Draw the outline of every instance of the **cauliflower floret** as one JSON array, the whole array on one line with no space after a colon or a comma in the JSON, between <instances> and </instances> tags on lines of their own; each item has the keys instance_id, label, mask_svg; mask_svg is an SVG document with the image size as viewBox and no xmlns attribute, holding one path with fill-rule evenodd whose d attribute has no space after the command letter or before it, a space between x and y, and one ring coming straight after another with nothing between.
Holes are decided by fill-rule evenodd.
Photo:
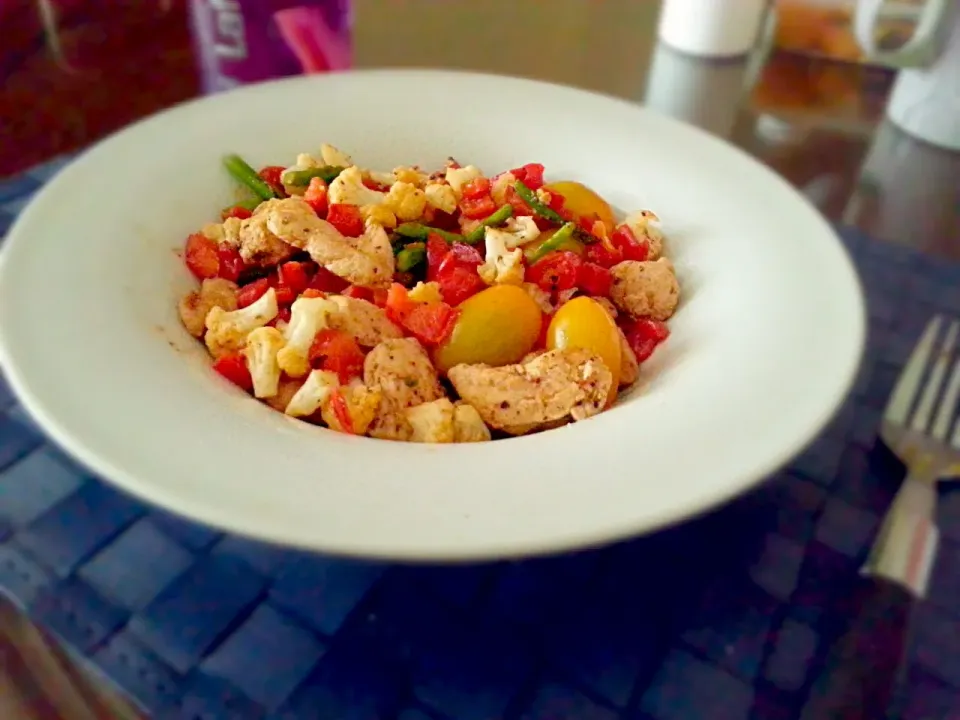
<instances>
[{"instance_id":1,"label":"cauliflower floret","mask_svg":"<svg viewBox=\"0 0 960 720\"><path fill-rule=\"evenodd\" d=\"M321 147L320 151L322 160L324 165L340 167L348 167L354 164L349 156L330 144L325 143Z\"/></svg>"},{"instance_id":2,"label":"cauliflower floret","mask_svg":"<svg viewBox=\"0 0 960 720\"><path fill-rule=\"evenodd\" d=\"M312 155L307 153L301 153L297 155L295 163L289 170L304 170L322 167L324 163L319 159Z\"/></svg>"},{"instance_id":3,"label":"cauliflower floret","mask_svg":"<svg viewBox=\"0 0 960 720\"><path fill-rule=\"evenodd\" d=\"M353 204L361 207L369 205L380 205L386 197L385 193L369 189L364 185L361 170L356 166L351 166L344 169L328 186L328 199L331 204Z\"/></svg>"},{"instance_id":4,"label":"cauliflower floret","mask_svg":"<svg viewBox=\"0 0 960 720\"><path fill-rule=\"evenodd\" d=\"M486 257L484 263L478 267L478 274L488 285L501 284L522 284L524 277L523 254L521 250L511 247L516 241L516 237L510 233L490 227L485 230Z\"/></svg>"},{"instance_id":5,"label":"cauliflower floret","mask_svg":"<svg viewBox=\"0 0 960 720\"><path fill-rule=\"evenodd\" d=\"M275 289L270 288L263 296L247 307L228 312L219 306L212 306L205 320L206 329L205 342L209 350L214 357L241 350L245 344L247 336L254 330L267 324L278 315L278 308Z\"/></svg>"},{"instance_id":6,"label":"cauliflower floret","mask_svg":"<svg viewBox=\"0 0 960 720\"><path fill-rule=\"evenodd\" d=\"M473 165L469 165L461 168L448 167L446 171L445 178L448 183L457 197L461 196L463 186L467 183L482 176L481 171Z\"/></svg>"},{"instance_id":7,"label":"cauliflower floret","mask_svg":"<svg viewBox=\"0 0 960 720\"><path fill-rule=\"evenodd\" d=\"M491 187L491 196L498 205L502 205L508 202L507 197L507 189L513 185L516 181L516 177L510 172L504 172L494 178Z\"/></svg>"},{"instance_id":8,"label":"cauliflower floret","mask_svg":"<svg viewBox=\"0 0 960 720\"><path fill-rule=\"evenodd\" d=\"M207 238L214 241L219 245L222 245L236 249L240 247L240 233L242 225L242 221L238 218L234 217L226 218L223 223L208 223L201 229L201 233Z\"/></svg>"},{"instance_id":9,"label":"cauliflower floret","mask_svg":"<svg viewBox=\"0 0 960 720\"><path fill-rule=\"evenodd\" d=\"M520 217L512 217L506 221L506 231L516 238L514 247L532 242L538 238L540 234L540 230L532 216L522 216Z\"/></svg>"},{"instance_id":10,"label":"cauliflower floret","mask_svg":"<svg viewBox=\"0 0 960 720\"><path fill-rule=\"evenodd\" d=\"M279 368L289 376L295 378L304 377L310 370L308 355L310 348L317 333L328 326L328 317L338 311L338 306L326 298L312 297L300 297L291 305L291 317L284 334L286 344L279 352L277 356Z\"/></svg>"},{"instance_id":11,"label":"cauliflower floret","mask_svg":"<svg viewBox=\"0 0 960 720\"><path fill-rule=\"evenodd\" d=\"M424 191L407 182L399 181L392 185L382 204L390 209L399 221L412 221L422 217L426 204L426 196Z\"/></svg>"},{"instance_id":12,"label":"cauliflower floret","mask_svg":"<svg viewBox=\"0 0 960 720\"><path fill-rule=\"evenodd\" d=\"M376 415L381 400L382 394L379 387L369 388L357 379L353 379L348 385L340 387L350 420L350 428L344 428L330 400L332 395L320 405L321 417L332 430L359 435L365 434Z\"/></svg>"},{"instance_id":13,"label":"cauliflower floret","mask_svg":"<svg viewBox=\"0 0 960 720\"><path fill-rule=\"evenodd\" d=\"M492 439L490 431L477 410L472 405L462 402L458 402L455 407L454 416L454 442L477 442L488 441Z\"/></svg>"},{"instance_id":14,"label":"cauliflower floret","mask_svg":"<svg viewBox=\"0 0 960 720\"><path fill-rule=\"evenodd\" d=\"M394 211L386 202L388 194L367 188L363 183L362 171L354 165L343 170L330 184L328 188L328 199L331 204L343 203L356 205L360 207L361 214L365 222L373 222L385 228L390 229L394 228L398 222Z\"/></svg>"},{"instance_id":15,"label":"cauliflower floret","mask_svg":"<svg viewBox=\"0 0 960 720\"><path fill-rule=\"evenodd\" d=\"M453 404L448 398L444 397L406 409L405 414L412 432L409 439L413 442L432 443L476 442L490 440L492 435L477 411L471 405L464 403Z\"/></svg>"},{"instance_id":16,"label":"cauliflower floret","mask_svg":"<svg viewBox=\"0 0 960 720\"><path fill-rule=\"evenodd\" d=\"M397 217L387 206L382 205L367 205L360 208L361 215L365 223L374 223L386 229L391 230L395 228L397 224Z\"/></svg>"},{"instance_id":17,"label":"cauliflower floret","mask_svg":"<svg viewBox=\"0 0 960 720\"><path fill-rule=\"evenodd\" d=\"M339 387L339 381L337 375L333 372L321 370L312 370L305 381L293 396L283 412L288 415L294 417L307 417L315 413L328 399L331 393Z\"/></svg>"},{"instance_id":18,"label":"cauliflower floret","mask_svg":"<svg viewBox=\"0 0 960 720\"><path fill-rule=\"evenodd\" d=\"M278 392L281 370L277 360L277 355L284 345L284 339L280 331L272 327L260 327L248 334L243 352L253 383L254 396L258 398L267 398L275 396Z\"/></svg>"},{"instance_id":19,"label":"cauliflower floret","mask_svg":"<svg viewBox=\"0 0 960 720\"><path fill-rule=\"evenodd\" d=\"M449 185L441 183L428 183L424 190L427 204L435 209L449 214L453 214L457 207L457 198L453 190Z\"/></svg>"},{"instance_id":20,"label":"cauliflower floret","mask_svg":"<svg viewBox=\"0 0 960 720\"><path fill-rule=\"evenodd\" d=\"M454 404L447 398L443 397L433 401L420 404L405 410L406 419L412 431L409 439L413 442L430 443L453 443L455 438L454 419Z\"/></svg>"},{"instance_id":21,"label":"cauliflower floret","mask_svg":"<svg viewBox=\"0 0 960 720\"><path fill-rule=\"evenodd\" d=\"M393 169L393 177L398 181L405 182L414 185L419 188L423 188L426 184L428 179L427 175L415 167L400 166Z\"/></svg>"},{"instance_id":22,"label":"cauliflower floret","mask_svg":"<svg viewBox=\"0 0 960 720\"><path fill-rule=\"evenodd\" d=\"M439 283L434 281L425 283L421 281L408 292L408 298L415 302L442 302L443 300Z\"/></svg>"}]
</instances>

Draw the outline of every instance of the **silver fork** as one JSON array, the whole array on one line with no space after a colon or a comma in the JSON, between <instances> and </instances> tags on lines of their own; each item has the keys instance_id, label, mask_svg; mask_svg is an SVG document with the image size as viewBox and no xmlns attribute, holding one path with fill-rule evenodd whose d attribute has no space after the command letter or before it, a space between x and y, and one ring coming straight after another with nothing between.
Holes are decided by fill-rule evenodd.
<instances>
[{"instance_id":1,"label":"silver fork","mask_svg":"<svg viewBox=\"0 0 960 720\"><path fill-rule=\"evenodd\" d=\"M857 609L846 632L832 648L822 674L814 684L800 720L865 720L884 716L902 665L910 616L915 599L924 598L939 539L936 517L937 482L960 475L960 423L955 420L960 399L960 321L937 316L931 319L899 377L882 416L880 435L887 445L904 463L908 471L881 527L862 572Z\"/></svg>"}]
</instances>

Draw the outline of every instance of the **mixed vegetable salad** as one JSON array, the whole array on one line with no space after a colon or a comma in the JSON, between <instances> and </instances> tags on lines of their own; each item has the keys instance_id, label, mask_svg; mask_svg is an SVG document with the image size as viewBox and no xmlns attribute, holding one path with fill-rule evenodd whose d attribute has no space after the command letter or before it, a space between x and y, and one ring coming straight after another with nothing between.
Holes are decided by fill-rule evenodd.
<instances>
[{"instance_id":1,"label":"mixed vegetable salad","mask_svg":"<svg viewBox=\"0 0 960 720\"><path fill-rule=\"evenodd\" d=\"M257 171L236 155L225 158L225 167L241 186L244 198L222 212L221 222L209 224L187 238L182 259L200 284L178 303L183 326L206 345L217 373L276 410L335 431L392 440L441 443L479 441L542 430L592 416L611 406L619 391L637 381L639 367L669 335L666 322L678 306L679 286L654 214L644 210L618 223L609 204L583 184L567 180L545 183L543 165L529 164L489 177L452 159L436 173L405 166L386 173L363 169L337 148L325 144L317 155L301 154L292 167L270 166Z\"/></svg>"}]
</instances>

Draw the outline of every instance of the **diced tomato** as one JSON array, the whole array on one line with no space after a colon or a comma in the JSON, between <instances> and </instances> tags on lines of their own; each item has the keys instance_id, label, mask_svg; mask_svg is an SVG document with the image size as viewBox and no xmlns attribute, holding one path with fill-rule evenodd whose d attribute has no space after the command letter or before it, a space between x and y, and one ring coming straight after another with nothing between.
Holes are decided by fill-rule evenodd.
<instances>
[{"instance_id":1,"label":"diced tomato","mask_svg":"<svg viewBox=\"0 0 960 720\"><path fill-rule=\"evenodd\" d=\"M350 283L321 266L309 280L307 287L327 293L335 294L339 293L347 287Z\"/></svg>"},{"instance_id":2,"label":"diced tomato","mask_svg":"<svg viewBox=\"0 0 960 720\"><path fill-rule=\"evenodd\" d=\"M301 297L306 298L312 298L325 297L326 293L317 289L309 287L301 293Z\"/></svg>"},{"instance_id":3,"label":"diced tomato","mask_svg":"<svg viewBox=\"0 0 960 720\"><path fill-rule=\"evenodd\" d=\"M382 184L376 181L371 178L367 177L362 179L362 184L367 188L376 191L381 192L385 192L389 190L389 185Z\"/></svg>"},{"instance_id":4,"label":"diced tomato","mask_svg":"<svg viewBox=\"0 0 960 720\"><path fill-rule=\"evenodd\" d=\"M642 362L649 358L658 345L664 341L669 335L669 328L665 323L648 318L643 318L625 323L623 329L628 343L636 356L638 362Z\"/></svg>"},{"instance_id":5,"label":"diced tomato","mask_svg":"<svg viewBox=\"0 0 960 720\"><path fill-rule=\"evenodd\" d=\"M312 366L337 373L341 383L346 384L353 378L362 374L364 359L364 354L352 336L343 331L328 328L320 331L315 338L308 353L308 358Z\"/></svg>"},{"instance_id":6,"label":"diced tomato","mask_svg":"<svg viewBox=\"0 0 960 720\"><path fill-rule=\"evenodd\" d=\"M483 257L478 250L474 247L465 243L455 243L451 245L447 245L447 251L439 265L437 271L438 275L442 275L456 267L464 267L470 269L474 269L483 263Z\"/></svg>"},{"instance_id":7,"label":"diced tomato","mask_svg":"<svg viewBox=\"0 0 960 720\"><path fill-rule=\"evenodd\" d=\"M431 345L437 345L445 341L452 333L460 312L445 302L426 302L424 303L415 303L413 307L407 311L402 323L405 329L424 344Z\"/></svg>"},{"instance_id":8,"label":"diced tomato","mask_svg":"<svg viewBox=\"0 0 960 720\"><path fill-rule=\"evenodd\" d=\"M383 308L386 304L388 291L383 289L376 289L371 291L371 302L372 302L379 307Z\"/></svg>"},{"instance_id":9,"label":"diced tomato","mask_svg":"<svg viewBox=\"0 0 960 720\"><path fill-rule=\"evenodd\" d=\"M349 285L341 294L348 297L372 301L373 293L372 289L360 287L355 285Z\"/></svg>"},{"instance_id":10,"label":"diced tomato","mask_svg":"<svg viewBox=\"0 0 960 720\"><path fill-rule=\"evenodd\" d=\"M553 318L554 313L543 313L541 320L541 326L540 331L536 345L539 348L545 348L547 341L547 334L549 326Z\"/></svg>"},{"instance_id":11,"label":"diced tomato","mask_svg":"<svg viewBox=\"0 0 960 720\"><path fill-rule=\"evenodd\" d=\"M436 280L441 264L447 256L450 250L450 246L442 237L435 233L429 233L426 244L427 256L427 280L430 281Z\"/></svg>"},{"instance_id":12,"label":"diced tomato","mask_svg":"<svg viewBox=\"0 0 960 720\"><path fill-rule=\"evenodd\" d=\"M190 271L200 280L217 277L220 267L217 243L200 233L194 233L187 238L184 251L184 261Z\"/></svg>"},{"instance_id":13,"label":"diced tomato","mask_svg":"<svg viewBox=\"0 0 960 720\"><path fill-rule=\"evenodd\" d=\"M388 318L396 324L403 325L403 320L415 304L409 297L407 289L401 284L396 282L391 284L386 296L385 308Z\"/></svg>"},{"instance_id":14,"label":"diced tomato","mask_svg":"<svg viewBox=\"0 0 960 720\"><path fill-rule=\"evenodd\" d=\"M288 323L293 315L290 307L280 307L278 310L278 315L268 323L269 326L276 327L279 322Z\"/></svg>"},{"instance_id":15,"label":"diced tomato","mask_svg":"<svg viewBox=\"0 0 960 720\"><path fill-rule=\"evenodd\" d=\"M465 197L461 200L459 205L462 215L467 218L474 219L484 219L493 213L497 208L496 204L490 195L483 195L475 198L469 198Z\"/></svg>"},{"instance_id":16,"label":"diced tomato","mask_svg":"<svg viewBox=\"0 0 960 720\"><path fill-rule=\"evenodd\" d=\"M260 170L258 174L261 179L271 186L273 190L282 196L285 194L282 182L282 175L285 169L283 166L266 166Z\"/></svg>"},{"instance_id":17,"label":"diced tomato","mask_svg":"<svg viewBox=\"0 0 960 720\"><path fill-rule=\"evenodd\" d=\"M221 213L221 219L225 220L232 217L240 219L245 219L252 216L252 211L245 207L238 205L224 209Z\"/></svg>"},{"instance_id":18,"label":"diced tomato","mask_svg":"<svg viewBox=\"0 0 960 720\"><path fill-rule=\"evenodd\" d=\"M253 386L252 379L245 360L244 356L239 353L221 356L213 363L213 369L225 378L247 392L251 391Z\"/></svg>"},{"instance_id":19,"label":"diced tomato","mask_svg":"<svg viewBox=\"0 0 960 720\"><path fill-rule=\"evenodd\" d=\"M441 211L436 211L430 226L443 230L460 233L461 229L459 222L459 215L455 209L454 213L448 213Z\"/></svg>"},{"instance_id":20,"label":"diced tomato","mask_svg":"<svg viewBox=\"0 0 960 720\"><path fill-rule=\"evenodd\" d=\"M219 266L218 276L229 281L236 282L246 266L237 249L220 246L217 251Z\"/></svg>"},{"instance_id":21,"label":"diced tomato","mask_svg":"<svg viewBox=\"0 0 960 720\"><path fill-rule=\"evenodd\" d=\"M327 213L328 203L327 185L322 178L314 177L311 180L304 194L304 199L312 208L318 216L325 217Z\"/></svg>"},{"instance_id":22,"label":"diced tomato","mask_svg":"<svg viewBox=\"0 0 960 720\"><path fill-rule=\"evenodd\" d=\"M588 245L585 254L587 260L600 266L605 268L609 268L617 264L623 260L623 252L619 248L613 247L612 249L602 242L597 242Z\"/></svg>"},{"instance_id":23,"label":"diced tomato","mask_svg":"<svg viewBox=\"0 0 960 720\"><path fill-rule=\"evenodd\" d=\"M288 306L293 303L297 296L293 289L286 285L278 282L274 286L277 302L279 306Z\"/></svg>"},{"instance_id":24,"label":"diced tomato","mask_svg":"<svg viewBox=\"0 0 960 720\"><path fill-rule=\"evenodd\" d=\"M237 307L242 308L246 307L257 301L268 291L271 286L269 278L260 278L249 283L241 287L237 294Z\"/></svg>"},{"instance_id":25,"label":"diced tomato","mask_svg":"<svg viewBox=\"0 0 960 720\"><path fill-rule=\"evenodd\" d=\"M548 254L528 268L526 275L527 281L532 282L548 292L562 291L574 288L577 284L578 272L582 262L579 256L569 251L555 251Z\"/></svg>"},{"instance_id":26,"label":"diced tomato","mask_svg":"<svg viewBox=\"0 0 960 720\"><path fill-rule=\"evenodd\" d=\"M339 389L332 391L330 398L330 403L336 419L340 426L341 431L347 434L355 434L351 414L350 416L349 408L344 395Z\"/></svg>"},{"instance_id":27,"label":"diced tomato","mask_svg":"<svg viewBox=\"0 0 960 720\"><path fill-rule=\"evenodd\" d=\"M559 193L546 191L549 198L548 206L563 217L569 221L572 219L572 213L566 209L564 196Z\"/></svg>"},{"instance_id":28,"label":"diced tomato","mask_svg":"<svg viewBox=\"0 0 960 720\"><path fill-rule=\"evenodd\" d=\"M468 182L463 185L461 193L464 198L472 200L482 198L489 195L491 186L489 179L481 176Z\"/></svg>"},{"instance_id":29,"label":"diced tomato","mask_svg":"<svg viewBox=\"0 0 960 720\"><path fill-rule=\"evenodd\" d=\"M364 232L364 223L358 206L349 204L335 204L329 204L326 220L330 223L343 235L347 237L358 237Z\"/></svg>"},{"instance_id":30,"label":"diced tomato","mask_svg":"<svg viewBox=\"0 0 960 720\"><path fill-rule=\"evenodd\" d=\"M398 283L394 283L388 291L385 308L388 316L392 321L405 329L424 344L439 344L449 337L460 313L446 302L415 302L410 299L407 289Z\"/></svg>"},{"instance_id":31,"label":"diced tomato","mask_svg":"<svg viewBox=\"0 0 960 720\"><path fill-rule=\"evenodd\" d=\"M508 186L505 193L505 198L512 207L514 216L528 216L533 215L533 211L517 193L514 187Z\"/></svg>"},{"instance_id":32,"label":"diced tomato","mask_svg":"<svg viewBox=\"0 0 960 720\"><path fill-rule=\"evenodd\" d=\"M587 261L582 263L578 271L577 286L588 294L593 296L608 297L612 281L610 270L592 262Z\"/></svg>"},{"instance_id":33,"label":"diced tomato","mask_svg":"<svg viewBox=\"0 0 960 720\"><path fill-rule=\"evenodd\" d=\"M649 244L644 240L639 240L628 225L621 225L615 230L610 239L613 246L620 250L624 260L646 261L649 253Z\"/></svg>"},{"instance_id":34,"label":"diced tomato","mask_svg":"<svg viewBox=\"0 0 960 720\"><path fill-rule=\"evenodd\" d=\"M280 265L278 269L278 275L280 284L287 286L297 295L301 293L307 288L310 278L308 270L309 266L307 263L296 261L290 261Z\"/></svg>"},{"instance_id":35,"label":"diced tomato","mask_svg":"<svg viewBox=\"0 0 960 720\"><path fill-rule=\"evenodd\" d=\"M543 178L544 168L543 164L534 163L530 163L518 168L514 169L510 171L514 176L532 190L537 190L543 186L544 182Z\"/></svg>"},{"instance_id":36,"label":"diced tomato","mask_svg":"<svg viewBox=\"0 0 960 720\"><path fill-rule=\"evenodd\" d=\"M460 265L456 265L437 276L437 281L440 286L440 292L446 303L456 306L486 287L485 283L479 276L475 268Z\"/></svg>"}]
</instances>

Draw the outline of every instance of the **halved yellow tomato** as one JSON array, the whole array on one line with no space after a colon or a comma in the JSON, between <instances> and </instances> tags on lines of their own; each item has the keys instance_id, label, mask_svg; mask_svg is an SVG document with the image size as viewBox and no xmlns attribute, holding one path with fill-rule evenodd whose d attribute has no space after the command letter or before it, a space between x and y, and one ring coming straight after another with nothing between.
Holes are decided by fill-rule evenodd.
<instances>
[{"instance_id":1,"label":"halved yellow tomato","mask_svg":"<svg viewBox=\"0 0 960 720\"><path fill-rule=\"evenodd\" d=\"M608 398L607 406L611 405L616 398L621 366L621 345L617 326L606 310L591 297L581 296L568 301L557 310L547 330L546 342L548 349L582 348L591 351L600 357L610 370L613 376L613 382Z\"/></svg>"},{"instance_id":2,"label":"halved yellow tomato","mask_svg":"<svg viewBox=\"0 0 960 720\"><path fill-rule=\"evenodd\" d=\"M435 350L433 355L434 365L443 373L459 363L484 363L495 366L506 365L520 361L535 345L540 333L542 313L538 305L522 288L512 285L497 285L486 289L467 299L459 305L460 315L449 339Z\"/></svg>"},{"instance_id":3,"label":"halved yellow tomato","mask_svg":"<svg viewBox=\"0 0 960 720\"><path fill-rule=\"evenodd\" d=\"M599 195L594 191L581 183L573 181L558 181L543 186L548 192L560 194L564 197L564 208L578 216L590 218L596 217L604 223L609 234L615 229L615 218L611 206Z\"/></svg>"}]
</instances>

